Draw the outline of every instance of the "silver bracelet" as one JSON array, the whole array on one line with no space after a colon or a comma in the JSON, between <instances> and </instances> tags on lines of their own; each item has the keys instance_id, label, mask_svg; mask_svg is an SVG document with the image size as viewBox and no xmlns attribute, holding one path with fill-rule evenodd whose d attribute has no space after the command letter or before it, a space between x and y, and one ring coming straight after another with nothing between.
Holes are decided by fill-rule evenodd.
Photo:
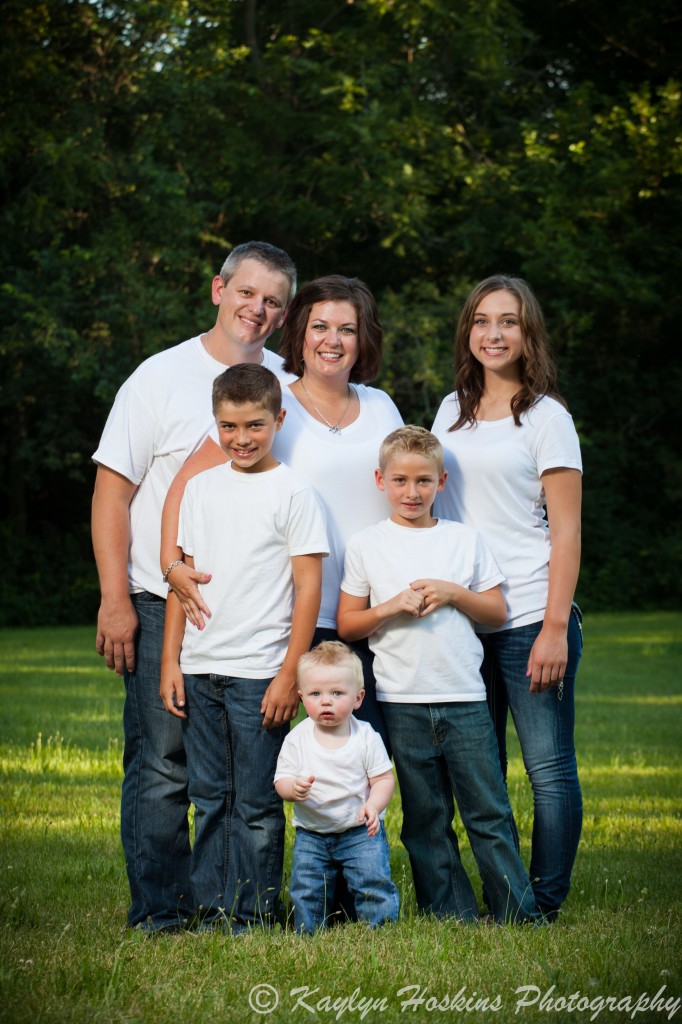
<instances>
[{"instance_id":1,"label":"silver bracelet","mask_svg":"<svg viewBox=\"0 0 682 1024\"><path fill-rule=\"evenodd\" d=\"M162 580L164 584L168 583L168 578L172 570L177 566L183 563L183 559L179 559L172 562L162 575Z\"/></svg>"}]
</instances>

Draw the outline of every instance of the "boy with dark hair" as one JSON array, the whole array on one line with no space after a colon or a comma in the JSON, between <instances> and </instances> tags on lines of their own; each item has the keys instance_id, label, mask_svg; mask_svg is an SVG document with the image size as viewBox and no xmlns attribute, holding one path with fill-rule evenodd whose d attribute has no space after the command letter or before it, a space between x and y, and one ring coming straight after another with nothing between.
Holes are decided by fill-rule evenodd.
<instances>
[{"instance_id":1,"label":"boy with dark hair","mask_svg":"<svg viewBox=\"0 0 682 1024\"><path fill-rule=\"evenodd\" d=\"M205 927L229 927L234 932L274 922L281 883L285 817L273 783L278 754L298 705L295 665L312 641L321 596L321 558L328 553L324 515L314 491L271 454L273 441L284 420L279 383L272 373L259 365L243 364L229 368L214 383L213 404L220 444L232 461L196 475L187 486L181 506L178 542L190 567L195 561L215 567L210 582L204 585L213 613L202 631L188 624L174 594L168 598L160 690L165 708L182 721L189 775L189 797L195 807L195 837L190 872L196 919Z\"/></svg>"}]
</instances>

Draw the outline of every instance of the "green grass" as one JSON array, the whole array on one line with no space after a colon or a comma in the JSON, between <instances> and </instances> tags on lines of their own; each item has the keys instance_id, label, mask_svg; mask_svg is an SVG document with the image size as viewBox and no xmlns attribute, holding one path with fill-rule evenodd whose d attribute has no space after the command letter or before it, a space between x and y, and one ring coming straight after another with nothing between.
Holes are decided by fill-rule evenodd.
<instances>
[{"instance_id":1,"label":"green grass","mask_svg":"<svg viewBox=\"0 0 682 1024\"><path fill-rule=\"evenodd\" d=\"M410 1020L585 1021L668 1020L674 1006L661 1004L682 995L680 971L681 777L682 614L588 616L585 652L579 678L577 743L585 803L585 823L571 893L560 921L549 929L495 928L432 921L416 916L407 858L399 842L400 804L394 799L387 817L394 875L403 899L400 923L375 932L353 924L304 940L285 932L234 939L208 935L147 940L124 929L128 894L118 835L121 739L122 685L95 656L93 629L21 630L0 633L1 773L0 896L0 1022L140 1022L160 1024L248 1021L391 1021ZM509 786L527 859L532 814L529 792L514 736L510 736L511 760ZM249 1007L249 994L255 985L273 985L280 1001L273 1011L258 1014ZM634 1008L666 986L658 1009ZM476 876L471 855L460 829L466 866ZM261 1009L273 992L261 991ZM402 1006L410 997L424 1001Z\"/></svg>"}]
</instances>

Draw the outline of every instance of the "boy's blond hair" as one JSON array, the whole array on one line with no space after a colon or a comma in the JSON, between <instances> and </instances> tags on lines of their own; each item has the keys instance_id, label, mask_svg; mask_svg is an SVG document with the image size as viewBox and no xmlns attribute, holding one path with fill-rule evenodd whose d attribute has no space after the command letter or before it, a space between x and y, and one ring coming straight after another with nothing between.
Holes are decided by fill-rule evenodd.
<instances>
[{"instance_id":1,"label":"boy's blond hair","mask_svg":"<svg viewBox=\"0 0 682 1024\"><path fill-rule=\"evenodd\" d=\"M439 478L444 472L443 450L440 442L436 436L428 430L420 426L410 424L395 430L384 439L381 445L379 455L379 467L383 474L392 458L398 455L405 455L416 454L431 460L435 463Z\"/></svg>"},{"instance_id":2,"label":"boy's blond hair","mask_svg":"<svg viewBox=\"0 0 682 1024\"><path fill-rule=\"evenodd\" d=\"M301 686L303 673L316 666L323 665L347 667L352 675L358 691L364 688L364 680L361 660L353 650L341 641L330 640L322 642L311 650L300 657L297 667L297 684Z\"/></svg>"}]
</instances>

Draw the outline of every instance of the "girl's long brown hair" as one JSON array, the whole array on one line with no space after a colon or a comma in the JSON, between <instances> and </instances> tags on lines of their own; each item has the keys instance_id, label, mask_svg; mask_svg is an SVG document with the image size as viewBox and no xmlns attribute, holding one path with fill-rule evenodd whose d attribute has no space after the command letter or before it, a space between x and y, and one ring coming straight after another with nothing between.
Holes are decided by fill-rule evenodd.
<instances>
[{"instance_id":1,"label":"girl's long brown hair","mask_svg":"<svg viewBox=\"0 0 682 1024\"><path fill-rule=\"evenodd\" d=\"M544 395L548 395L565 404L558 391L556 365L548 342L544 319L540 305L528 283L521 278L495 274L476 285L465 301L455 334L455 384L460 410L458 418L449 430L454 431L466 425L475 426L477 411L484 392L484 372L481 363L474 357L470 347L470 336L475 313L482 299L490 293L501 290L509 291L518 299L520 308L520 325L524 338L523 351L520 361L521 387L511 400L511 410L516 425L521 426L520 416L526 412Z\"/></svg>"}]
</instances>

